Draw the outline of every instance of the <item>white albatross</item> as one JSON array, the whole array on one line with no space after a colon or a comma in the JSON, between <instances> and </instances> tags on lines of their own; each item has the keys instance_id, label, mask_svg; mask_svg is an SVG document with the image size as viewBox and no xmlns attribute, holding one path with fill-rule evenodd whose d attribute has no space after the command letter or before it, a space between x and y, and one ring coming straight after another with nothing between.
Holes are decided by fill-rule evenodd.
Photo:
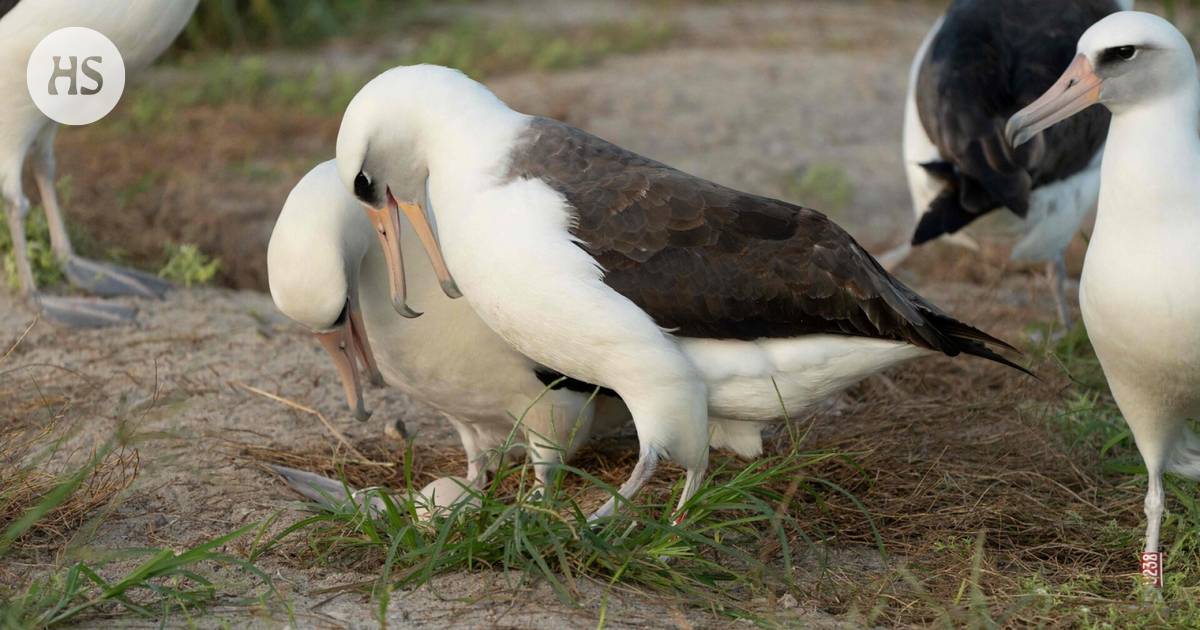
<instances>
[{"instance_id":1,"label":"white albatross","mask_svg":"<svg viewBox=\"0 0 1200 630\"><path fill-rule=\"evenodd\" d=\"M781 419L780 396L789 412L798 410L882 369L924 355L969 353L1008 363L984 345L1001 341L949 317L888 275L849 235L818 212L729 189L680 172L556 121L516 113L481 85L457 71L434 65L395 68L374 79L355 96L344 117L337 141L338 170L343 182L374 217L385 219L402 211L424 236L423 243L448 294L462 293L482 319L521 353L568 376L615 390L631 411L641 447L637 464L618 494L628 501L652 475L661 457L676 461L688 471L675 518L698 488L707 466L712 414L714 432L734 432L757 443L759 423ZM427 196L437 228L436 238L419 203ZM384 247L400 259L398 243L383 229ZM614 496L593 517L608 515L617 504ZM404 311L404 292L392 296Z\"/></svg>"},{"instance_id":2,"label":"white albatross","mask_svg":"<svg viewBox=\"0 0 1200 630\"><path fill-rule=\"evenodd\" d=\"M59 126L37 110L26 87L26 65L36 45L49 33L68 26L91 28L104 34L118 47L130 76L146 67L168 47L186 24L199 0L127 0L120 2L85 0L4 0L0 2L0 59L4 60L0 77L0 192L7 207L7 223L12 236L17 275L22 294L50 320L73 327L93 327L127 322L133 318L133 311L125 306L101 301L50 296L39 293L29 260L23 224L31 206L22 188L22 170L28 154L33 151L32 170L46 216L53 253L71 284L95 295L158 298L170 288L168 283L150 274L85 259L74 254L55 189L56 167L53 144Z\"/></svg>"},{"instance_id":3,"label":"white albatross","mask_svg":"<svg viewBox=\"0 0 1200 630\"><path fill-rule=\"evenodd\" d=\"M1088 30L1079 41L1077 58L1061 78L1042 98L1015 115L1008 124L1008 136L1016 146L1043 130L1099 102L1113 112L1102 167L1099 207L1095 229L1086 255L1080 293L1083 321L1119 408L1130 427L1148 471L1146 554L1158 554L1164 506L1163 472L1171 472L1200 481L1200 440L1186 423L1200 416L1200 103L1200 87L1193 50L1184 36L1167 21L1147 13L1125 12L1108 17Z\"/></svg>"},{"instance_id":4,"label":"white albatross","mask_svg":"<svg viewBox=\"0 0 1200 630\"><path fill-rule=\"evenodd\" d=\"M1041 95L1070 63L1079 37L1088 27L1115 11L1132 8L1133 0L955 0L930 31L917 53L910 70L904 118L903 154L917 224L908 244L880 256L889 268L896 266L917 246L939 238L971 249L979 249L969 232L1002 232L1018 237L1009 257L1017 263L1046 263L1060 323L1070 326L1065 250L1095 207L1099 188L1099 163L1108 121L1107 113L1098 110L1044 134L1022 151L1011 150L1003 136L1006 118ZM980 231L975 222L990 214L994 220Z\"/></svg>"},{"instance_id":5,"label":"white albatross","mask_svg":"<svg viewBox=\"0 0 1200 630\"><path fill-rule=\"evenodd\" d=\"M277 220L268 247L268 280L274 302L284 314L313 331L335 362L348 402L359 419L366 420L360 369L377 382L382 381L435 408L446 417L458 433L467 456L467 481L479 488L498 462L494 456L513 435L515 417L523 420L515 441L527 445L538 480L545 483L551 466L571 456L591 433L594 419L603 431L627 421L628 413L617 398L601 394L589 405L595 389L575 382L560 382L560 377L518 353L485 326L466 303L445 298L428 260L412 260L407 268L408 289L428 311L421 318L407 319L393 311L388 265L371 224L357 200L344 189L331 160L312 169L291 191ZM406 247L420 247L412 229L403 227L401 241Z\"/></svg>"}]
</instances>

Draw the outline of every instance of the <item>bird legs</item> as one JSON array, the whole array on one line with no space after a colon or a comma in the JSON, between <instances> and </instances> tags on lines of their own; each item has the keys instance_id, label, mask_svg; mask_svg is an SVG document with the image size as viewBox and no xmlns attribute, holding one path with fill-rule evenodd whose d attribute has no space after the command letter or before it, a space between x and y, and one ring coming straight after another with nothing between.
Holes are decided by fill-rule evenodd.
<instances>
[{"instance_id":1,"label":"bird legs","mask_svg":"<svg viewBox=\"0 0 1200 630\"><path fill-rule=\"evenodd\" d=\"M129 296L155 299L159 299L172 287L169 283L154 275L105 263L96 262L75 255L66 228L55 185L56 175L56 164L52 145L57 131L57 125L48 125L38 137L32 169L45 212L53 251L71 284L92 294L103 297Z\"/></svg>"},{"instance_id":2,"label":"bird legs","mask_svg":"<svg viewBox=\"0 0 1200 630\"><path fill-rule=\"evenodd\" d=\"M98 296L134 296L160 298L171 285L152 275L78 257L73 252L54 184L56 169L52 146L57 126L48 124L34 141L33 174L41 196L49 230L52 250L71 284ZM125 323L133 319L135 311L132 307L95 300L52 296L39 292L29 259L29 248L25 235L25 222L31 206L21 187L21 160L16 160L3 172L3 194L7 207L7 220L12 240L17 274L22 294L50 320L70 327L89 328Z\"/></svg>"},{"instance_id":3,"label":"bird legs","mask_svg":"<svg viewBox=\"0 0 1200 630\"><path fill-rule=\"evenodd\" d=\"M85 300L46 295L39 292L28 257L28 245L25 234L25 220L29 211L29 203L20 190L18 173L15 185L10 177L4 192L7 209L7 221L13 245L13 252L21 293L37 309L52 321L73 327L83 328L98 327L126 322L133 318L134 312L132 308L117 304L110 304L95 300Z\"/></svg>"},{"instance_id":4,"label":"bird legs","mask_svg":"<svg viewBox=\"0 0 1200 630\"><path fill-rule=\"evenodd\" d=\"M653 475L659 462L659 454L652 449L645 449L640 452L639 457L629 478L618 490L618 494L611 497L598 509L587 518L589 522L594 521L600 518L612 515L615 511L618 495L622 500L629 501L638 492Z\"/></svg>"},{"instance_id":5,"label":"bird legs","mask_svg":"<svg viewBox=\"0 0 1200 630\"><path fill-rule=\"evenodd\" d=\"M1144 504L1144 511L1147 518L1147 525L1144 552L1141 557L1141 569L1146 586L1161 588L1164 574L1163 559L1160 549L1160 535L1165 503L1165 494L1162 479L1164 464L1160 456L1153 461L1147 457L1148 488Z\"/></svg>"},{"instance_id":6,"label":"bird legs","mask_svg":"<svg viewBox=\"0 0 1200 630\"><path fill-rule=\"evenodd\" d=\"M1059 320L1065 330L1070 330L1073 324L1067 292L1068 279L1064 253L1060 252L1056 258L1047 264L1047 273Z\"/></svg>"},{"instance_id":7,"label":"bird legs","mask_svg":"<svg viewBox=\"0 0 1200 630\"><path fill-rule=\"evenodd\" d=\"M598 509L587 518L589 522L611 515L615 512L618 496L625 501L630 501L654 474L659 462L659 455L654 449L642 450L629 478L618 490L618 494L611 497ZM705 453L701 464L686 471L685 483L676 507L673 522L677 525L687 518L683 508L699 489L707 467L707 453Z\"/></svg>"}]
</instances>

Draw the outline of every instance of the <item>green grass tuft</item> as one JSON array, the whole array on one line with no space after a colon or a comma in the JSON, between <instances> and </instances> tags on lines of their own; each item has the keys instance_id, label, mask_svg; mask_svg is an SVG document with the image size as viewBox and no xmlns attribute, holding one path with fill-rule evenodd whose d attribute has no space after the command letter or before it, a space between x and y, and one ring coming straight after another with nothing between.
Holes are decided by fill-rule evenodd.
<instances>
[{"instance_id":1,"label":"green grass tuft","mask_svg":"<svg viewBox=\"0 0 1200 630\"><path fill-rule=\"evenodd\" d=\"M25 221L25 229L28 259L31 265L35 281L40 288L54 287L63 283L65 279L62 269L51 247L48 223L43 208L34 205ZM12 234L7 221L1 221L0 226L0 253L3 257L3 268L6 284L13 290L20 290L20 284L17 268L16 253L13 248Z\"/></svg>"},{"instance_id":2,"label":"green grass tuft","mask_svg":"<svg viewBox=\"0 0 1200 630\"><path fill-rule=\"evenodd\" d=\"M746 602L757 597L772 597L794 589L792 561L816 551L823 536L804 531L787 511L793 505L822 506L821 496L844 491L832 484L805 474L812 467L838 455L795 451L745 464L738 462L719 464L686 509L687 519L677 527L670 518L680 485L667 494L643 492L635 503L622 505L614 516L589 525L580 501L585 494L615 493L616 489L577 467L562 466L557 484L547 493L532 492L529 466L503 468L483 491L475 493L479 505L463 501L429 522L418 520L413 489L394 495L372 490L385 503L383 514L371 514L350 500L339 506L313 506L319 512L284 529L258 551L266 552L292 538L304 537L304 547L327 565L373 569L379 576L369 588L381 612L386 610L391 590L424 585L437 575L459 571L498 570L515 587L525 580L546 582L564 604L576 602L583 582L677 598L726 616L755 618L763 613Z\"/></svg>"},{"instance_id":3,"label":"green grass tuft","mask_svg":"<svg viewBox=\"0 0 1200 630\"><path fill-rule=\"evenodd\" d=\"M208 284L215 278L221 267L220 259L211 257L200 251L196 245L187 243L183 244L168 243L165 247L166 261L157 274L163 278L187 287Z\"/></svg>"},{"instance_id":4,"label":"green grass tuft","mask_svg":"<svg viewBox=\"0 0 1200 630\"><path fill-rule=\"evenodd\" d=\"M19 583L0 583L0 628L44 628L101 616L128 614L164 622L175 612L196 611L219 600L236 601L227 594L237 591L264 596L274 591L269 577L248 561L222 551L222 547L263 527L255 523L181 551L158 548L108 551L102 561L65 561L73 555L74 544L61 542L51 567L26 578L16 572ZM63 455L65 435L58 435L55 418L44 427L28 430L6 427L0 442L0 564L38 566L38 540L26 541L31 538L60 535L88 519L92 528L107 516L136 473L136 453L130 453L121 434L107 441L82 464L67 464L61 473L47 473L52 458ZM207 570L220 568L224 574L237 573L250 584L218 584ZM130 570L121 568L137 558L142 561Z\"/></svg>"}]
</instances>

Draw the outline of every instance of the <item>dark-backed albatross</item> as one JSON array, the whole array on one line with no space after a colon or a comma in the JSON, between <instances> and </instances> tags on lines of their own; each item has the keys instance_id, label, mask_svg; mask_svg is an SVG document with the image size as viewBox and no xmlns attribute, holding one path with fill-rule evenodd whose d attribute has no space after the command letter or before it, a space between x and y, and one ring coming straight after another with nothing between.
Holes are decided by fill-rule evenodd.
<instances>
[{"instance_id":1,"label":"dark-backed albatross","mask_svg":"<svg viewBox=\"0 0 1200 630\"><path fill-rule=\"evenodd\" d=\"M1161 586L1160 530L1164 507L1163 473L1168 471L1200 481L1200 439L1187 423L1200 416L1200 102L1200 86L1194 52L1185 37L1166 20L1147 13L1125 12L1110 16L1089 29L1079 41L1074 62L1044 96L1012 117L1006 133L1015 147L1099 102L1113 114L1103 160L1097 222L1087 251L1080 290L1080 306L1084 323L1118 406L1131 429L1148 471L1149 483L1144 507L1148 520L1143 561L1147 577Z\"/></svg>"},{"instance_id":2,"label":"dark-backed albatross","mask_svg":"<svg viewBox=\"0 0 1200 630\"><path fill-rule=\"evenodd\" d=\"M1007 118L1042 94L1069 64L1079 37L1090 26L1107 15L1133 4L1132 0L955 0L931 31L915 57L910 73L904 125L904 161L917 222L910 244L881 257L892 267L914 247L939 238L976 250L978 244L963 229L991 213L994 222L986 227L1020 237L1010 253L1015 262L1046 262L1060 323L1070 325L1064 252L1096 204L1099 187L1099 161L1109 114L1097 109L1046 132L1020 150L1012 150L1003 137ZM992 214L1007 208L1001 216Z\"/></svg>"},{"instance_id":3,"label":"dark-backed albatross","mask_svg":"<svg viewBox=\"0 0 1200 630\"><path fill-rule=\"evenodd\" d=\"M986 346L1002 342L950 317L889 275L851 236L817 211L733 190L681 172L559 122L514 112L483 86L455 70L427 65L395 68L373 79L356 95L346 111L337 141L338 170L344 184L375 217L404 213L415 226L426 223L426 245L446 287L459 289L486 324L526 356L567 376L613 389L631 410L640 443L639 459L618 494L627 501L652 475L661 457L687 469L676 518L699 486L707 466L710 437L709 416L766 422L782 417L776 383L789 411L799 409L888 366L927 354L971 354L1013 365ZM393 231L383 230L385 248L397 249ZM419 203L427 196L433 211L428 219ZM616 496L592 516L611 513ZM406 311L400 291L392 297Z\"/></svg>"},{"instance_id":4,"label":"dark-backed albatross","mask_svg":"<svg viewBox=\"0 0 1200 630\"><path fill-rule=\"evenodd\" d=\"M6 206L8 227L13 239L17 275L23 295L50 320L74 327L92 327L127 322L133 318L132 308L96 300L66 298L39 293L29 260L23 224L31 206L22 188L22 171L27 157L32 150L32 170L46 216L53 252L71 284L94 295L159 298L170 286L156 276L82 258L74 253L55 188L56 169L53 144L59 126L34 106L26 84L26 65L38 42L52 32L65 27L87 27L107 35L121 53L128 75L141 70L159 56L183 29L199 0L126 0L119 2L88 0L4 0L0 2L0 58L5 60L0 73L0 193Z\"/></svg>"}]
</instances>

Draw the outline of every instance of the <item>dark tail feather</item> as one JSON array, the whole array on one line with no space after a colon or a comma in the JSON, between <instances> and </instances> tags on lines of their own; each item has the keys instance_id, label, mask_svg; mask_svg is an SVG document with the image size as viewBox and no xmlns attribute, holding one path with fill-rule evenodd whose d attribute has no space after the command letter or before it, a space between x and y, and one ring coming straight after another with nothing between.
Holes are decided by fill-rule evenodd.
<instances>
[{"instance_id":1,"label":"dark tail feather","mask_svg":"<svg viewBox=\"0 0 1200 630\"><path fill-rule=\"evenodd\" d=\"M917 246L946 234L952 234L957 232L982 216L968 211L962 206L959 193L956 187L947 187L934 200L927 211L922 215L912 238L912 245Z\"/></svg>"},{"instance_id":2,"label":"dark tail feather","mask_svg":"<svg viewBox=\"0 0 1200 630\"><path fill-rule=\"evenodd\" d=\"M963 353L992 361L1019 371L1037 380L1041 380L1037 375L1028 369L1017 364L992 350L981 343L968 340L961 342L960 351Z\"/></svg>"},{"instance_id":3,"label":"dark tail feather","mask_svg":"<svg viewBox=\"0 0 1200 630\"><path fill-rule=\"evenodd\" d=\"M989 345L996 346L1008 351L1020 354L1019 350L1010 344L985 332L951 317L938 313L926 312L926 317L943 336L954 343L953 350L992 361L1020 371L1036 379L1037 375L992 350ZM942 351L951 350L947 348Z\"/></svg>"}]
</instances>

